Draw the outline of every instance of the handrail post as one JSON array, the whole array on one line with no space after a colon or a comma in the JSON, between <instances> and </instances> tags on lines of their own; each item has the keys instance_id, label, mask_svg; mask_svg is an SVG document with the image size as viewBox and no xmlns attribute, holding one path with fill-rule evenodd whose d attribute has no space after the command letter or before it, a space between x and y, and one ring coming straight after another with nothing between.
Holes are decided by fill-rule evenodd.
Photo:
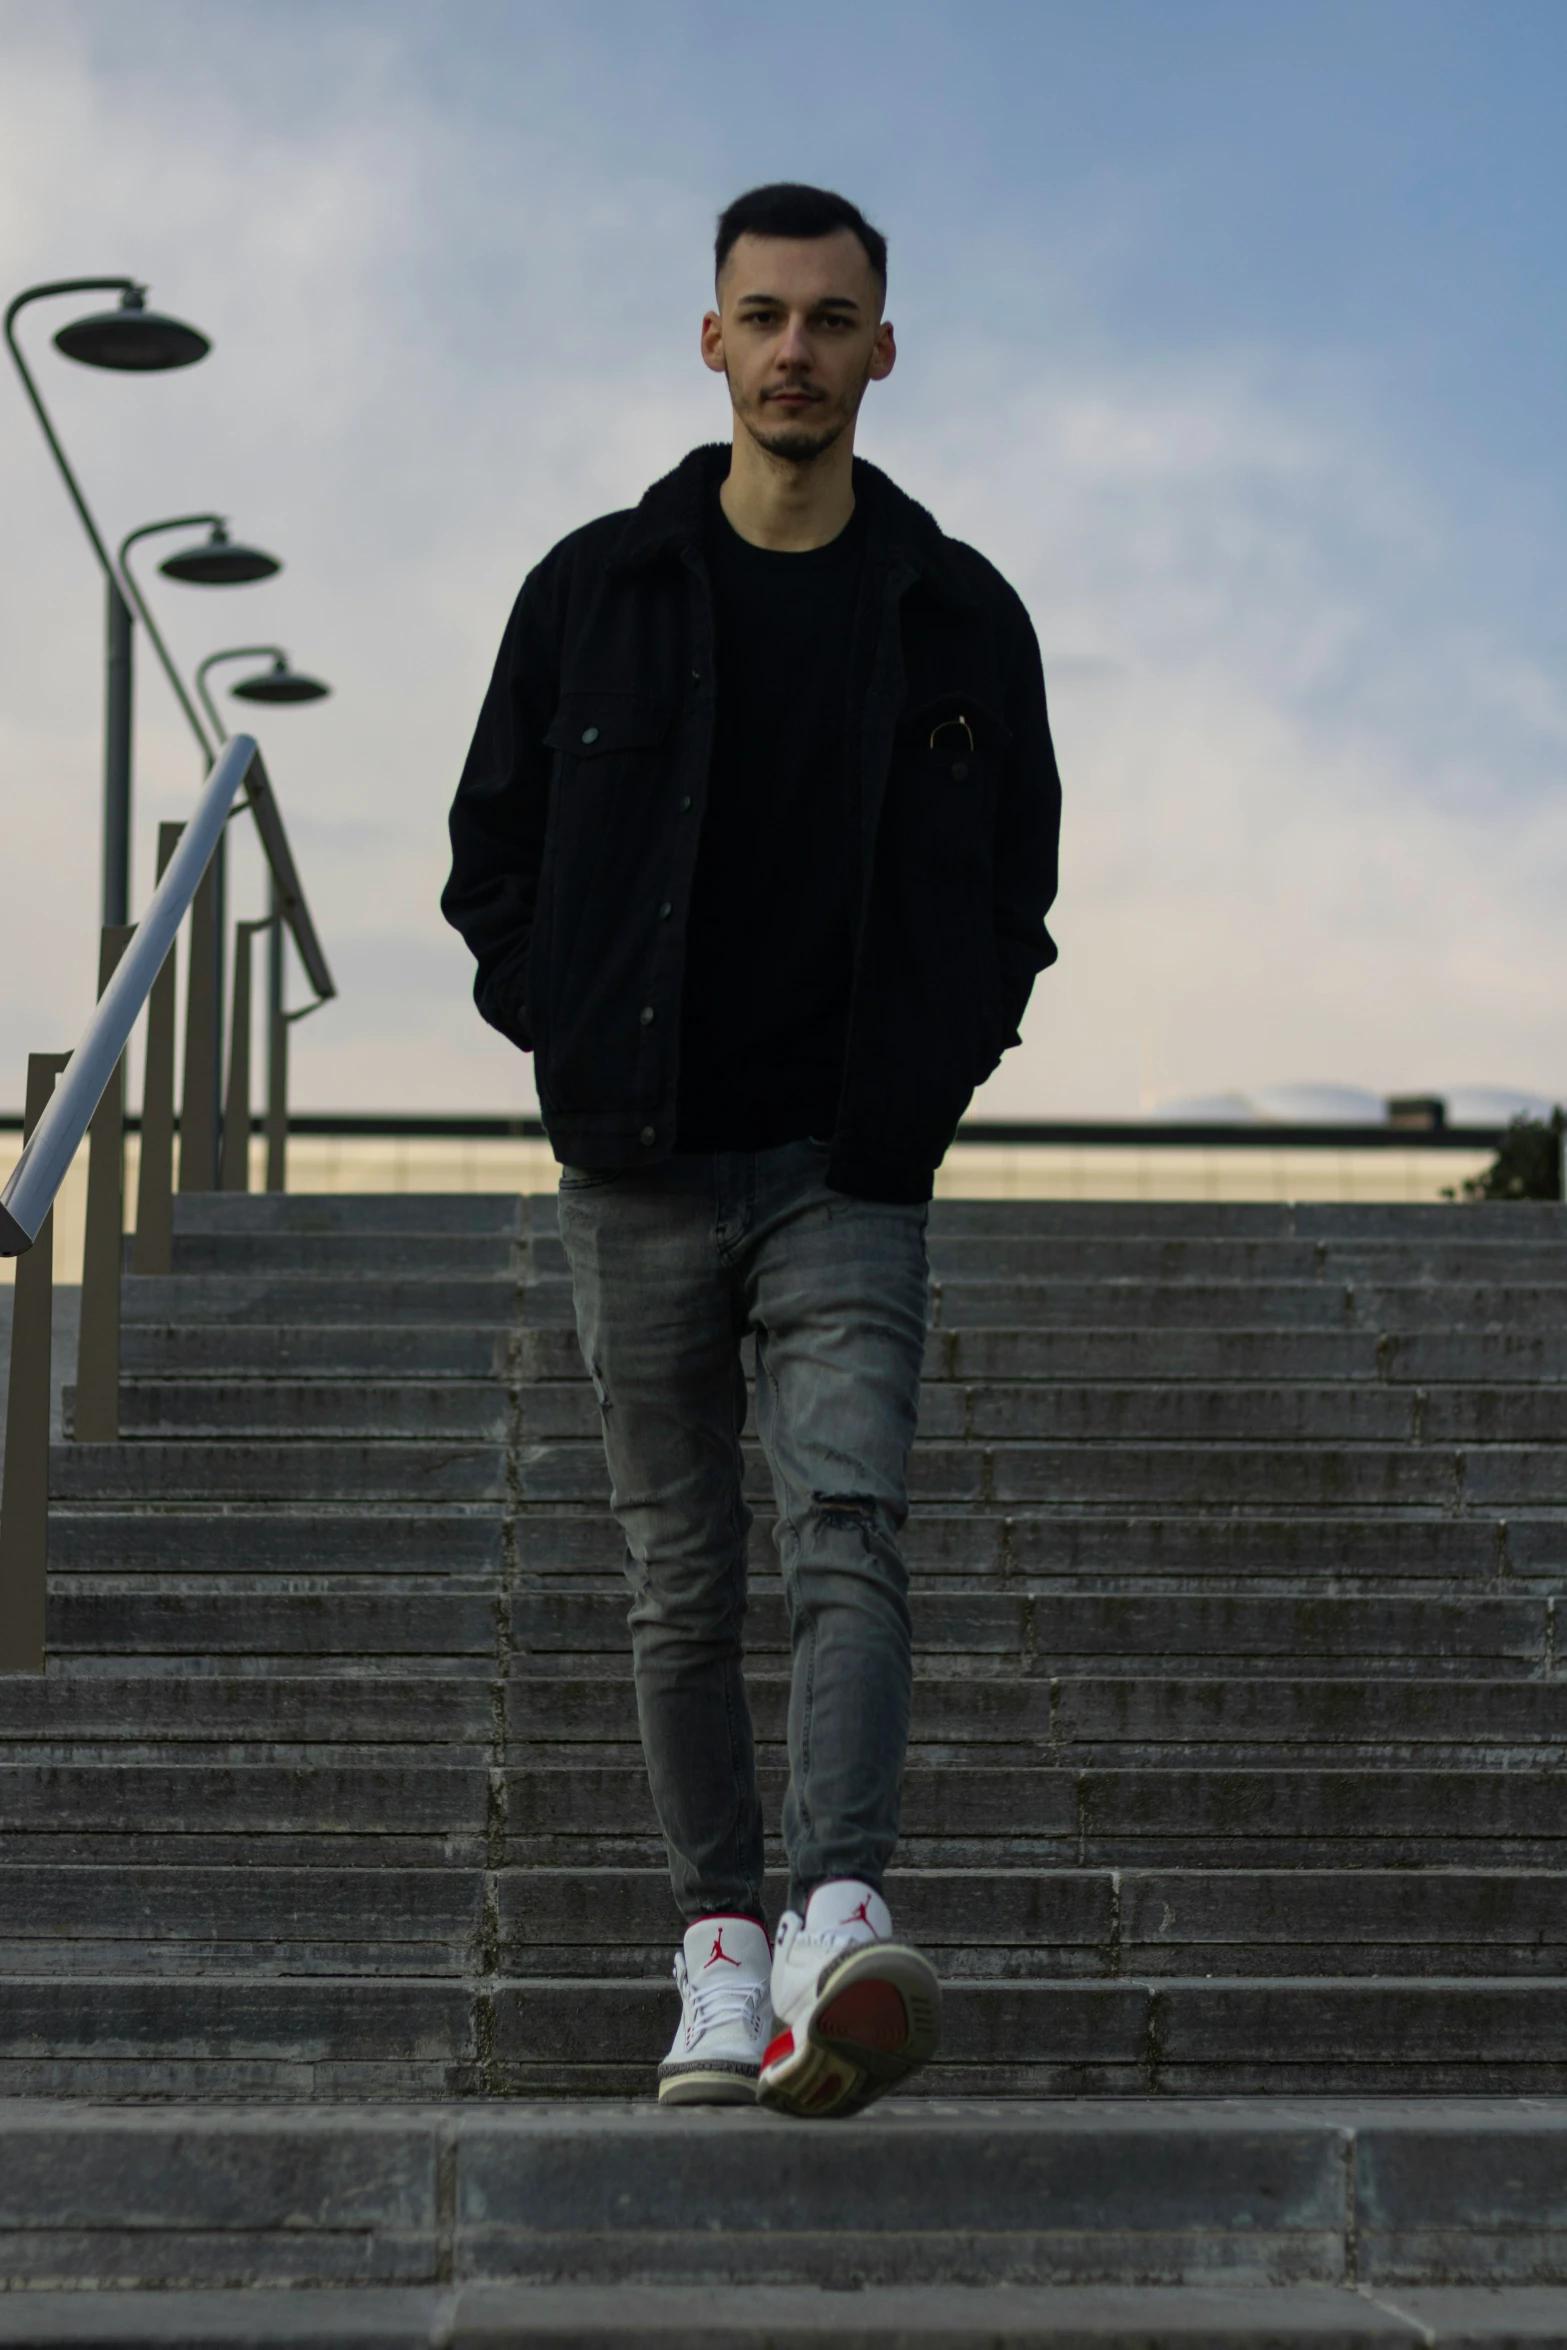
<instances>
[{"instance_id":1,"label":"handrail post","mask_svg":"<svg viewBox=\"0 0 1567 2350\"><path fill-rule=\"evenodd\" d=\"M179 1192L209 1192L218 1186L218 1093L216 1074L221 1011L216 999L218 964L216 931L217 879L214 862L209 860L192 902L190 917L189 962L180 1137Z\"/></svg>"},{"instance_id":2,"label":"handrail post","mask_svg":"<svg viewBox=\"0 0 1567 2350\"><path fill-rule=\"evenodd\" d=\"M107 581L106 713L103 833L103 924L122 925L129 919L133 724L133 614L113 575Z\"/></svg>"},{"instance_id":3,"label":"handrail post","mask_svg":"<svg viewBox=\"0 0 1567 2350\"><path fill-rule=\"evenodd\" d=\"M266 1191L282 1193L286 1188L288 1065L288 1027L284 1011L284 972L285 944L282 902L275 879L271 882L270 901L273 923L268 943L267 986L268 1015L267 1148Z\"/></svg>"},{"instance_id":4,"label":"handrail post","mask_svg":"<svg viewBox=\"0 0 1567 2350\"><path fill-rule=\"evenodd\" d=\"M0 1485L0 1673L41 1673L45 1666L50 1430L52 1387L53 1212L51 1208L32 1247L17 1261L3 1481ZM24 1148L39 1120L70 1055L31 1054L28 1061L24 1118Z\"/></svg>"},{"instance_id":5,"label":"handrail post","mask_svg":"<svg viewBox=\"0 0 1567 2350\"><path fill-rule=\"evenodd\" d=\"M223 1124L221 1187L225 1192L247 1192L249 1184L252 942L254 933L271 927L272 917L236 923L229 1065Z\"/></svg>"},{"instance_id":6,"label":"handrail post","mask_svg":"<svg viewBox=\"0 0 1567 2350\"><path fill-rule=\"evenodd\" d=\"M172 1217L174 1164L175 1040L177 1001L177 959L173 941L148 998L135 1238L132 1263L138 1275L167 1275L172 1269ZM164 823L159 826L157 878L160 883L185 827L180 823Z\"/></svg>"},{"instance_id":7,"label":"handrail post","mask_svg":"<svg viewBox=\"0 0 1567 2350\"><path fill-rule=\"evenodd\" d=\"M118 1442L119 1433L120 1324L123 1247L124 1055L108 1080L89 1127L88 1192L83 1264L74 1435L79 1442ZM132 925L106 925L102 931L98 992L101 999L135 931Z\"/></svg>"}]
</instances>

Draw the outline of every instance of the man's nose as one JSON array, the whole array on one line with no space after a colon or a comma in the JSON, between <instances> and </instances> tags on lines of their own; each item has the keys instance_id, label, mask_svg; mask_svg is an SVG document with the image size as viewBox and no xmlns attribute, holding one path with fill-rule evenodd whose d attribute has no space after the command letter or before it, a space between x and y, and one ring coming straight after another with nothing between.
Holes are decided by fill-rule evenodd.
<instances>
[{"instance_id":1,"label":"man's nose","mask_svg":"<svg viewBox=\"0 0 1567 2350\"><path fill-rule=\"evenodd\" d=\"M785 325L775 352L775 360L782 366L793 368L810 366L811 355L803 318L791 316Z\"/></svg>"}]
</instances>

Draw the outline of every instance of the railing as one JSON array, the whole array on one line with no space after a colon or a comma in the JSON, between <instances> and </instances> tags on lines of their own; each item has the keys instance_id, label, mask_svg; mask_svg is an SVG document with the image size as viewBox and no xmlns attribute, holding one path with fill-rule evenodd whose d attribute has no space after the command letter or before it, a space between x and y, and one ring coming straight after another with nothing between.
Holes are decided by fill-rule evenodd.
<instances>
[{"instance_id":1,"label":"railing","mask_svg":"<svg viewBox=\"0 0 1567 2350\"><path fill-rule=\"evenodd\" d=\"M255 931L286 925L316 996L293 1013L274 1000L269 1019L268 1189L285 1186L287 1027L335 994L257 745L240 734L219 755L190 822L160 827L157 889L139 926L105 925L100 953L99 1002L74 1053L29 1056L22 1154L0 1194L0 1255L18 1256L3 1481L0 1487L0 1672L44 1670L47 1576L54 1202L83 1139L90 1135L75 1433L78 1441L113 1442L119 1437L120 1285L123 1263L124 1055L138 1017L148 1011L134 1264L137 1273L167 1274L172 1264L174 1137L179 1131L179 1190L249 1189L251 944ZM265 921L236 924L228 1078L222 1112L216 1075L221 1027L214 858L230 818L242 804L251 809L271 876L274 911ZM175 1116L175 937L189 915L190 941L182 1107Z\"/></svg>"}]
</instances>

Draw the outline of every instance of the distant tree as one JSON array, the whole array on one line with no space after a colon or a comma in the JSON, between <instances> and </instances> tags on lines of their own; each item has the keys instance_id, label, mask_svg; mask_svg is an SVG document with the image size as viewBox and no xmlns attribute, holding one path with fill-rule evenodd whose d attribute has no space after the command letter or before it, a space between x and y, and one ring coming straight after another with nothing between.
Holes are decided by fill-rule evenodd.
<instances>
[{"instance_id":1,"label":"distant tree","mask_svg":"<svg viewBox=\"0 0 1567 2350\"><path fill-rule=\"evenodd\" d=\"M1563 1136L1567 1125L1567 1113L1558 1105L1547 1121L1522 1115L1510 1122L1493 1164L1480 1175L1462 1183L1463 1197L1479 1201L1561 1200Z\"/></svg>"}]
</instances>

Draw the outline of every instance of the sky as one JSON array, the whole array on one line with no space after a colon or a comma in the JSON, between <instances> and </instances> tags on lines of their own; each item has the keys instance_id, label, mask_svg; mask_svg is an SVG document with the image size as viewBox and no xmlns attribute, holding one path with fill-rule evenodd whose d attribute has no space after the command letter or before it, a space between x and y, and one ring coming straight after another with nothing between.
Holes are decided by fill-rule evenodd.
<instances>
[{"instance_id":1,"label":"sky","mask_svg":"<svg viewBox=\"0 0 1567 2350\"><path fill-rule=\"evenodd\" d=\"M465 950L439 919L447 808L509 605L526 570L570 527L635 499L693 443L728 432L723 386L697 358L716 211L745 185L790 176L841 187L888 233L899 366L867 395L858 446L1013 579L1038 628L1065 791L1058 962L976 1110L995 1116L1129 1116L1179 1097L1331 1079L1388 1093L1496 1083L1562 1097L1567 986L1567 350L1559 227L1567 212L1567 13L1559 2L1120 0L802 0L788 10L704 0L443 0L0 0L0 294L52 277L128 272L214 340L201 366L141 381L72 366L47 339L79 306L38 304L20 330L105 533L207 507L285 559L275 582L219 592L155 581L159 613L186 668L217 647L276 642L335 687L323 705L252 715L341 995L293 1033L299 1107L500 1112L532 1107L531 1065L476 1019ZM26 1051L69 1046L90 1006L98 896L103 590L18 384L0 379L0 1103L19 1105ZM146 903L157 821L189 812L202 768L146 651L138 676L134 906ZM238 846L235 911L260 911L259 865Z\"/></svg>"}]
</instances>

